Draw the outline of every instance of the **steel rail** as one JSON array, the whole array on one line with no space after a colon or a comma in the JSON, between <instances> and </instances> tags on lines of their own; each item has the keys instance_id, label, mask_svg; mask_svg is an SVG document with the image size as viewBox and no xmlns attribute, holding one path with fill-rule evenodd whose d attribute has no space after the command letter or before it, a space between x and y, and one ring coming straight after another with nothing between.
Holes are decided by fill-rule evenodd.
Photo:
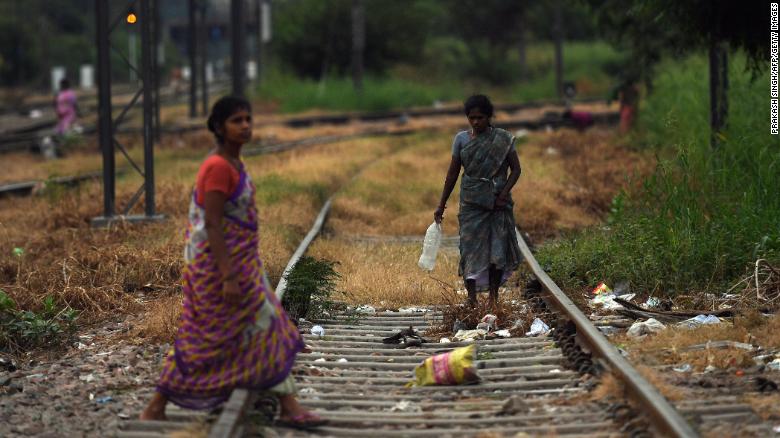
<instances>
[{"instance_id":1,"label":"steel rail","mask_svg":"<svg viewBox=\"0 0 780 438\"><path fill-rule=\"evenodd\" d=\"M654 426L666 436L691 438L699 436L689 424L679 413L618 351L563 292L540 266L518 231L516 230L517 240L526 263L543 287L549 294L551 303L576 325L578 337L583 340L593 353L603 359L610 366L610 370L624 383L628 391L641 406L647 409L648 414L654 421Z\"/></svg>"}]
</instances>

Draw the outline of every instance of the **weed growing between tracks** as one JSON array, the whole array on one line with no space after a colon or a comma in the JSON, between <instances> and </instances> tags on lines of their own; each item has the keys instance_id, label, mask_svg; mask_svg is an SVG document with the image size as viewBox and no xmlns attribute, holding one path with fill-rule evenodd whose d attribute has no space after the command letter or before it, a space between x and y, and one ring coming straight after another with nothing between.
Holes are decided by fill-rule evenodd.
<instances>
[{"instance_id":1,"label":"weed growing between tracks","mask_svg":"<svg viewBox=\"0 0 780 438\"><path fill-rule=\"evenodd\" d=\"M366 304L383 308L396 308L406 306L443 304L447 302L438 283L417 267L417 263L420 253L419 245L391 243L374 244L358 243L334 239L321 238L314 242L309 252L315 256L339 261L338 271L342 277L338 289L349 293L340 298L351 304ZM458 285L457 269L458 257L457 252L447 251L440 251L433 276L453 285Z\"/></svg>"}]
</instances>

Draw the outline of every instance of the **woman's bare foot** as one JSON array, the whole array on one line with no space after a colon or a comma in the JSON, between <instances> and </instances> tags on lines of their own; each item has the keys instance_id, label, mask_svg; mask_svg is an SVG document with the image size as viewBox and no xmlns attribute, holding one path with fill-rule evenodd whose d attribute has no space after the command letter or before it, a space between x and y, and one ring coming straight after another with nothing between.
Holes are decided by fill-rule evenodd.
<instances>
[{"instance_id":1,"label":"woman's bare foot","mask_svg":"<svg viewBox=\"0 0 780 438\"><path fill-rule=\"evenodd\" d=\"M163 421L167 419L165 415L165 409L167 402L167 398L159 393L155 393L155 395L141 414L139 418L141 420L156 420Z\"/></svg>"},{"instance_id":2,"label":"woman's bare foot","mask_svg":"<svg viewBox=\"0 0 780 438\"><path fill-rule=\"evenodd\" d=\"M281 411L279 420L281 424L298 429L306 430L315 428L327 424L327 420L322 419L318 415L304 409L297 400L293 394L280 396Z\"/></svg>"}]
</instances>

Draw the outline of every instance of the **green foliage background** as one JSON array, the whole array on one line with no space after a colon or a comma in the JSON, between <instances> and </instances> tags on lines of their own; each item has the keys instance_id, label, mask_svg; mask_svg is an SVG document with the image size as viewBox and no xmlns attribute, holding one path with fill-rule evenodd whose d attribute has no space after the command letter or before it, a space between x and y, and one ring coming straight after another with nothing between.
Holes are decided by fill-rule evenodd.
<instances>
[{"instance_id":1,"label":"green foliage background","mask_svg":"<svg viewBox=\"0 0 780 438\"><path fill-rule=\"evenodd\" d=\"M708 99L707 68L706 58L696 55L683 61L662 63L656 81L656 90L642 103L640 129L631 140L637 147L653 149L660 159L656 171L636 193L624 193L615 198L607 226L577 234L541 249L540 260L552 270L554 278L571 290L588 288L601 281L616 282L628 279L639 291L673 295L685 291L708 290L724 292L760 257L780 264L780 139L769 132L768 74L751 80L751 73L745 70L744 55L732 60L730 71L730 108L729 123L720 147L713 150L709 145Z\"/></svg>"}]
</instances>

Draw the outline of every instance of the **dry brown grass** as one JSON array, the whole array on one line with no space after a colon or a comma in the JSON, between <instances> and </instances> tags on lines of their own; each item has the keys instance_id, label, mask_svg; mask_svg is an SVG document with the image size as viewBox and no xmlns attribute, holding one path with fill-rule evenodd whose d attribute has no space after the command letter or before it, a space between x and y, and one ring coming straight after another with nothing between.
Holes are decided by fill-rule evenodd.
<instances>
[{"instance_id":1,"label":"dry brown grass","mask_svg":"<svg viewBox=\"0 0 780 438\"><path fill-rule=\"evenodd\" d=\"M727 323L707 326L691 329L676 327L669 327L657 334L638 340L627 338L616 338L615 342L620 343L625 342L635 361L639 361L644 364L651 365L688 363L700 372L709 364L722 369L733 367L748 367L754 365L752 357L754 353L738 348L706 348L702 350L684 351L686 347L705 344L709 341L724 341L728 340L745 343L757 342L766 348L776 346L778 340L777 329L779 324L776 317L772 322L751 332L745 324L747 319L737 320L735 324ZM754 334L760 334L760 339Z\"/></svg>"},{"instance_id":2,"label":"dry brown grass","mask_svg":"<svg viewBox=\"0 0 780 438\"><path fill-rule=\"evenodd\" d=\"M152 301L145 306L146 313L141 323L133 334L135 337L143 339L149 342L168 343L172 343L177 333L181 309L182 298L180 294L166 296Z\"/></svg>"},{"instance_id":3,"label":"dry brown grass","mask_svg":"<svg viewBox=\"0 0 780 438\"><path fill-rule=\"evenodd\" d=\"M157 209L168 217L165 222L139 225L118 225L109 230L91 229L89 219L102 214L102 189L98 182L89 182L74 190L54 190L37 197L0 199L0 286L24 309L38 309L46 296L54 296L61 305L66 304L83 312L79 322L87 324L128 312L145 312L146 317L138 326L140 335L153 339L170 339L178 310L175 304L178 295L183 237L190 192L198 166L211 146L211 141L192 134L193 143L163 148L156 156ZM290 255L311 224L322 203L322 193L335 189L349 178L351 173L397 146L397 139L377 138L315 147L267 156L246 158L247 166L255 181L269 175L276 175L302 183L304 190L289 196L280 196L272 200L258 198L261 218L261 254L273 281L277 280ZM121 211L142 181L141 177L129 172L117 180L117 210ZM24 249L24 257L18 258L11 253L16 246ZM308 185L322 185L320 192L305 189ZM132 212L142 213L143 200ZM151 297L152 303L143 304Z\"/></svg>"},{"instance_id":4,"label":"dry brown grass","mask_svg":"<svg viewBox=\"0 0 780 438\"><path fill-rule=\"evenodd\" d=\"M122 224L110 230L91 229L88 219L99 215L102 198L98 184L88 184L79 190L68 191L49 200L45 197L10 199L0 202L0 240L3 244L0 254L0 286L23 308L37 308L46 296L53 296L61 303L82 311L82 321L89 322L122 311L138 309L134 296L139 292L169 293L175 290L179 274L179 233L172 234L174 227L172 222L149 225L143 229ZM175 186L161 185L160 193L173 203L160 203L174 211L175 195L180 190ZM130 191L125 188L119 191L118 199L120 204L131 196ZM11 253L17 247L24 249L24 256L18 257Z\"/></svg>"},{"instance_id":5,"label":"dry brown grass","mask_svg":"<svg viewBox=\"0 0 780 438\"><path fill-rule=\"evenodd\" d=\"M516 202L515 216L521 227L533 236L542 238L556 236L562 231L585 227L599 222L617 191L630 182L630 174L647 172L652 166L651 160L626 148L615 145L615 139L609 131L593 130L583 133L565 130L550 134L534 134L518 148L523 171L520 181L513 191ZM418 136L419 143L394 155L366 171L336 200L330 223L336 232L348 234L390 235L421 235L432 220L432 213L438 203L450 157L450 134L437 133ZM458 191L457 185L445 211L444 234L457 235Z\"/></svg>"},{"instance_id":6,"label":"dry brown grass","mask_svg":"<svg viewBox=\"0 0 780 438\"><path fill-rule=\"evenodd\" d=\"M336 238L317 242L311 250L313 254L341 262L339 269L343 276L340 287L350 293L349 301L383 306L425 304L448 304L449 300L438 284L416 267L421 244L411 245L350 243L349 238L360 236L422 236L432 220L432 212L438 202L450 156L450 135L439 132L415 135L409 138L400 150L366 169L336 197L328 222L328 230ZM519 149L524 172L514 192L516 201L515 214L520 224L538 237L555 236L563 230L582 227L597 223L622 183L627 170L639 165L641 157L617 146L609 132L592 131L584 134L569 132L532 135ZM457 269L457 253L441 255L434 275L451 284L458 284ZM458 186L450 197L443 225L444 235L457 235ZM588 162L598 162L604 155L616 155L614 163L586 170ZM547 149L555 144L556 154L548 154Z\"/></svg>"},{"instance_id":7,"label":"dry brown grass","mask_svg":"<svg viewBox=\"0 0 780 438\"><path fill-rule=\"evenodd\" d=\"M619 190L635 182L634 175L647 175L652 169L655 161L648 156L633 151L621 145L612 130L592 129L584 133L567 129L543 135L533 135L519 150L523 171L523 175L514 192L516 201L515 215L522 228L534 237L541 238L558 236L562 232L593 225L599 222L608 210L612 199Z\"/></svg>"},{"instance_id":8,"label":"dry brown grass","mask_svg":"<svg viewBox=\"0 0 780 438\"><path fill-rule=\"evenodd\" d=\"M780 394L751 394L744 397L743 401L749 405L750 405L754 412L765 421L769 420L773 420L775 421L780 420Z\"/></svg>"},{"instance_id":9,"label":"dry brown grass","mask_svg":"<svg viewBox=\"0 0 780 438\"><path fill-rule=\"evenodd\" d=\"M396 308L400 306L446 304L450 298L440 284L417 266L417 261L420 255L420 246L405 244L376 244L354 243L329 239L318 239L308 251L313 256L338 261L337 271L343 276L337 288L348 293L343 299L354 304L368 304L378 307ZM444 251L439 254L433 276L452 285L458 285L457 269L458 257L456 252Z\"/></svg>"},{"instance_id":10,"label":"dry brown grass","mask_svg":"<svg viewBox=\"0 0 780 438\"><path fill-rule=\"evenodd\" d=\"M627 395L626 389L621 380L616 377L611 373L606 373L600 377L600 381L597 387L589 393L590 400L596 401L610 398L621 399L625 399ZM636 368L639 373L666 398L671 401L677 401L684 399L684 394L681 389L667 383L661 375L653 369L639 364Z\"/></svg>"}]
</instances>

